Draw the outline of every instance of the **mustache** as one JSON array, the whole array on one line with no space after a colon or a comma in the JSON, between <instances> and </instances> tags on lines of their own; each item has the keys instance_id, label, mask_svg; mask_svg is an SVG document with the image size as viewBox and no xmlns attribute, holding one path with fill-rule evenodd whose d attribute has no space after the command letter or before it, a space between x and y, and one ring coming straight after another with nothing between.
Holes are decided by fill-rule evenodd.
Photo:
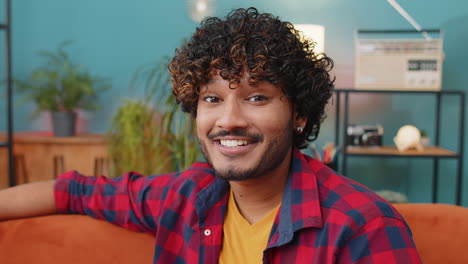
<instances>
[{"instance_id":1,"label":"mustache","mask_svg":"<svg viewBox=\"0 0 468 264\"><path fill-rule=\"evenodd\" d=\"M235 129L230 131L224 130L217 131L215 132L209 133L207 137L211 140L212 140L217 137L230 136L236 136L252 138L256 141L258 142L262 142L264 138L263 135L256 133L250 133L245 130L241 129Z\"/></svg>"}]
</instances>

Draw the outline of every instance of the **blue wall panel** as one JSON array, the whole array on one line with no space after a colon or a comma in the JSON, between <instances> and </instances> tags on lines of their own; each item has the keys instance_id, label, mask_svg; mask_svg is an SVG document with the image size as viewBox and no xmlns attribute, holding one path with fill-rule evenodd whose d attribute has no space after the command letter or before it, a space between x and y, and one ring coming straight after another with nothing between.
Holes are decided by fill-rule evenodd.
<instances>
[{"instance_id":1,"label":"blue wall panel","mask_svg":"<svg viewBox=\"0 0 468 264\"><path fill-rule=\"evenodd\" d=\"M138 1L110 0L93 1L89 0L72 1L45 0L41 1L13 1L13 58L14 74L16 78L22 78L41 62L34 53L42 49L54 49L62 40L73 40L74 44L69 49L73 58L78 62L88 66L91 71L112 78L113 89L102 95L102 109L89 115L89 130L93 132L106 132L113 113L119 105L119 98L140 96L142 91L131 91L129 86L132 75L139 67L174 53L174 49L193 32L197 24L188 18L185 0L171 1L143 0ZM326 26L325 52L333 58L336 64L337 85L344 87L352 85L354 56L353 35L355 30L361 28L386 29L412 28L385 0L317 0L313 1L301 0L276 1L258 0L246 1L218 0L216 14L223 16L231 8L255 6L263 11L271 12L292 23L316 23ZM468 41L468 2L461 0L438 1L434 0L399 0L400 4L425 28L442 28L445 32L445 56L443 80L443 89L468 91L468 53L465 48ZM430 198L430 174L431 162L426 160L411 160L350 159L350 176L375 189L388 188L405 192L413 202L427 202ZM352 112L353 122L383 122L385 127L385 142L390 145L398 128L404 124L401 117L433 134L433 118L434 104L434 100L426 97L414 99L403 96L379 97L360 96L351 100L355 107ZM444 146L456 148L456 132L459 128L452 122L456 114L456 103L449 99L443 109L444 117L442 134ZM453 192L454 162L442 162L441 167L441 202L453 202ZM15 130L36 130L39 126L28 117L34 105L15 105ZM329 107L331 117L325 122L318 144L333 140L333 107ZM468 206L468 177L465 177L463 202ZM0 129L5 129L4 122L0 120ZM468 160L465 158L464 165L467 172ZM376 112L377 103L380 110Z\"/></svg>"}]
</instances>

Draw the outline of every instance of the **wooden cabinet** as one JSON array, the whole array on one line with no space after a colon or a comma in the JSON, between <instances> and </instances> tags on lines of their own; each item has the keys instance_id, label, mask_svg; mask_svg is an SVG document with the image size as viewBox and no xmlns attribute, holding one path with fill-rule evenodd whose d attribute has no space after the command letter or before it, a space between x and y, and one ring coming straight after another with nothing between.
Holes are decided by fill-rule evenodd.
<instances>
[{"instance_id":1,"label":"wooden cabinet","mask_svg":"<svg viewBox=\"0 0 468 264\"><path fill-rule=\"evenodd\" d=\"M76 170L85 175L91 176L95 176L108 174L107 148L105 136L101 134L83 134L72 137L53 137L52 133L42 132L15 132L13 139L14 160L16 184L39 181L56 178L61 173L71 170ZM7 155L6 151L0 149L0 188L8 187L8 182ZM0 140L6 137L6 134L0 135Z\"/></svg>"}]
</instances>

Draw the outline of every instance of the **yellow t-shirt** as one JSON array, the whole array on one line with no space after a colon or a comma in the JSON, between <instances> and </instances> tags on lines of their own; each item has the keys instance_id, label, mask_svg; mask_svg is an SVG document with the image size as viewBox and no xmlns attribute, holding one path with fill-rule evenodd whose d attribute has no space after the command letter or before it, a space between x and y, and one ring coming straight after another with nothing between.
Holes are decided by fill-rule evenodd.
<instances>
[{"instance_id":1,"label":"yellow t-shirt","mask_svg":"<svg viewBox=\"0 0 468 264\"><path fill-rule=\"evenodd\" d=\"M276 215L280 206L280 204L270 212L263 218L254 224L250 224L240 213L234 199L233 193L231 190L229 199L227 211L224 222L223 229L223 244L220 255L219 262L221 264L240 264L260 264L263 260L263 251L267 245L269 235Z\"/></svg>"}]
</instances>

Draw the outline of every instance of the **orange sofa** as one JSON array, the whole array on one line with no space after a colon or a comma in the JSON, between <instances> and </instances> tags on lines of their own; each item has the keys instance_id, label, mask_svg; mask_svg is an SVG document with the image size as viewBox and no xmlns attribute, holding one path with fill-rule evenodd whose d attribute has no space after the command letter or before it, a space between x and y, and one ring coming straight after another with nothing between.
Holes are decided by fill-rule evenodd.
<instances>
[{"instance_id":1,"label":"orange sofa","mask_svg":"<svg viewBox=\"0 0 468 264\"><path fill-rule=\"evenodd\" d=\"M413 237L424 264L463 264L468 263L468 208L453 205L441 204L393 204L404 217L407 222L410 226L413 233Z\"/></svg>"},{"instance_id":2,"label":"orange sofa","mask_svg":"<svg viewBox=\"0 0 468 264\"><path fill-rule=\"evenodd\" d=\"M96 220L86 216L68 215L55 215L51 216L38 217L0 222L0 264L49 263L62 263L73 264L84 263L89 264L152 263L153 253L153 239L151 235L126 230L103 221ZM468 255L466 251L468 243L468 208L450 205L438 204L395 204L396 208L402 213L412 229L415 241L424 263L429 264L452 264L468 263Z\"/></svg>"},{"instance_id":3,"label":"orange sofa","mask_svg":"<svg viewBox=\"0 0 468 264\"><path fill-rule=\"evenodd\" d=\"M29 263L40 264L52 264L56 263L71 264L87 264L152 263L153 253L153 238L150 234L136 232L121 228L104 221L97 220L88 216L76 215L50 215L52 216L36 217L0 222L0 264L25 264Z\"/></svg>"}]
</instances>

